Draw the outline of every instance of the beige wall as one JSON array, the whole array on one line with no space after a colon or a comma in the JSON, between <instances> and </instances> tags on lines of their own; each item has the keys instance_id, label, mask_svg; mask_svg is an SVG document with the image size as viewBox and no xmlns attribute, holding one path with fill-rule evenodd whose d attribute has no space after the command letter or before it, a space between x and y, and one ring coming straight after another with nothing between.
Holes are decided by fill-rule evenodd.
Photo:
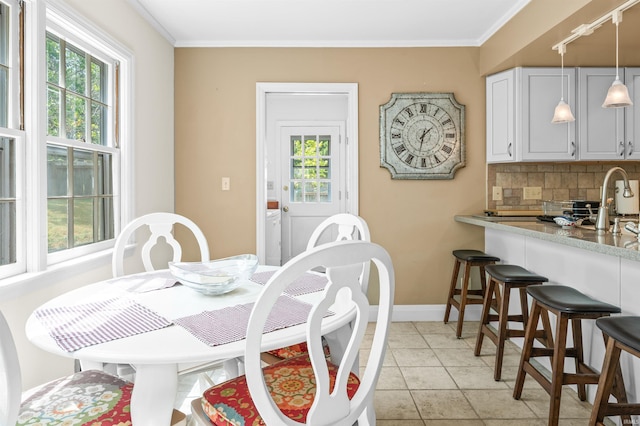
<instances>
[{"instance_id":1,"label":"beige wall","mask_svg":"<svg viewBox=\"0 0 640 426\"><path fill-rule=\"evenodd\" d=\"M255 251L255 196L255 98L256 82L354 82L359 84L359 145L360 215L368 222L373 240L387 248L393 258L397 280L396 304L440 304L445 302L451 264L451 250L461 247L483 248L482 231L453 222L453 215L482 211L485 202L484 81L476 68L478 48L326 49L179 48L175 53L176 163L176 210L190 217L203 227L211 246L212 256L219 257ZM379 132L379 106L387 102L393 92L421 92L453 92L459 102L466 106L467 166L459 170L453 180L432 180L414 181L392 180L388 171L380 167ZM221 192L220 185L221 176L231 176L231 192Z\"/></svg>"}]
</instances>

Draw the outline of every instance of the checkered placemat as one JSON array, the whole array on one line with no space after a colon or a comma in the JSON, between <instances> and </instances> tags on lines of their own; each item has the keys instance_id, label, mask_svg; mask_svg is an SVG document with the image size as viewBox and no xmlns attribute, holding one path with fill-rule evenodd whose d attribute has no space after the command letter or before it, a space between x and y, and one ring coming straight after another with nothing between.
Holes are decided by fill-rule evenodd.
<instances>
[{"instance_id":1,"label":"checkered placemat","mask_svg":"<svg viewBox=\"0 0 640 426\"><path fill-rule=\"evenodd\" d=\"M324 275L320 275L308 273L305 273L290 284L284 291L284 293L294 296L300 296L306 294L324 290L324 289L329 280ZM276 271L267 271L253 274L250 280L262 285L266 284Z\"/></svg>"},{"instance_id":2,"label":"checkered placemat","mask_svg":"<svg viewBox=\"0 0 640 426\"><path fill-rule=\"evenodd\" d=\"M172 324L170 321L133 300L126 298L113 298L108 300L64 306L39 308L35 311L35 315L58 345L67 352L72 352L81 348L163 328Z\"/></svg>"},{"instance_id":3,"label":"checkered placemat","mask_svg":"<svg viewBox=\"0 0 640 426\"><path fill-rule=\"evenodd\" d=\"M211 346L221 345L244 339L246 334L249 319L254 303L249 303L212 311L208 311L174 320L174 323L184 328L201 341ZM300 324L306 322L312 305L284 295L279 297L276 303L273 307L264 327L264 333ZM331 311L324 316L334 315Z\"/></svg>"}]
</instances>

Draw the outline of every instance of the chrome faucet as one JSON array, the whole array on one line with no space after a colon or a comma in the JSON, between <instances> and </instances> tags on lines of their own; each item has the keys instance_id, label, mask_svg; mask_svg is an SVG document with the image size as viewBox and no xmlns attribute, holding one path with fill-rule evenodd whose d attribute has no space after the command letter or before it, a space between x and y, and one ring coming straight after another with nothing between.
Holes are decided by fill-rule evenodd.
<instances>
[{"instance_id":1,"label":"chrome faucet","mask_svg":"<svg viewBox=\"0 0 640 426\"><path fill-rule=\"evenodd\" d=\"M613 167L606 172L602 187L602 197L596 220L595 231L608 232L610 225L608 211L607 188L610 177L614 172L618 171L623 176L624 182L624 189L623 196L626 198L632 197L633 193L631 189L626 171L620 167Z\"/></svg>"}]
</instances>

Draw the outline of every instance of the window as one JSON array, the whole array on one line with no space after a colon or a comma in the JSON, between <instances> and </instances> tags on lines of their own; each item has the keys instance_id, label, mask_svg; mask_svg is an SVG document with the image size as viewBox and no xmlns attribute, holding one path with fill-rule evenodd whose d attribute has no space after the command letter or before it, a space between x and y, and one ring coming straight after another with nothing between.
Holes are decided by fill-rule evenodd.
<instances>
[{"instance_id":1,"label":"window","mask_svg":"<svg viewBox=\"0 0 640 426\"><path fill-rule=\"evenodd\" d=\"M0 279L28 272L41 272L50 265L111 248L121 220L126 220L131 196L126 190L130 187L131 165L127 154L130 150L131 82L132 53L59 0L34 1L0 0Z\"/></svg>"},{"instance_id":2,"label":"window","mask_svg":"<svg viewBox=\"0 0 640 426\"><path fill-rule=\"evenodd\" d=\"M20 124L16 118L19 110L20 101L19 96L20 75L19 68L19 6L16 1L0 1L0 267L8 273L14 273L22 268L24 264L24 258L18 248L22 243L23 236L18 226L18 216L22 211L22 200L19 191L21 180L19 172L23 169L17 166L23 159L23 147L24 141L23 132L19 131Z\"/></svg>"},{"instance_id":3,"label":"window","mask_svg":"<svg viewBox=\"0 0 640 426\"><path fill-rule=\"evenodd\" d=\"M110 104L109 88L113 87L110 81L114 72L109 65L68 41L48 32L46 36L47 82L47 197L48 253L56 252L114 238L113 183L113 157L118 155L117 149L112 149L112 132L107 124L111 123L108 111L114 111Z\"/></svg>"}]
</instances>

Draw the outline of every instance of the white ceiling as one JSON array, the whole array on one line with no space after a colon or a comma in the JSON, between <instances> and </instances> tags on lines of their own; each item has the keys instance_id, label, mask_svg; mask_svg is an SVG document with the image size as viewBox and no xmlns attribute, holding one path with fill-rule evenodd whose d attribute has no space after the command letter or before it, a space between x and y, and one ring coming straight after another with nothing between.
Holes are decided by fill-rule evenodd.
<instances>
[{"instance_id":1,"label":"white ceiling","mask_svg":"<svg viewBox=\"0 0 640 426\"><path fill-rule=\"evenodd\" d=\"M143 16L176 47L215 46L340 47L411 47L434 46L480 46L531 0L178 0L129 0L136 10Z\"/></svg>"}]
</instances>

